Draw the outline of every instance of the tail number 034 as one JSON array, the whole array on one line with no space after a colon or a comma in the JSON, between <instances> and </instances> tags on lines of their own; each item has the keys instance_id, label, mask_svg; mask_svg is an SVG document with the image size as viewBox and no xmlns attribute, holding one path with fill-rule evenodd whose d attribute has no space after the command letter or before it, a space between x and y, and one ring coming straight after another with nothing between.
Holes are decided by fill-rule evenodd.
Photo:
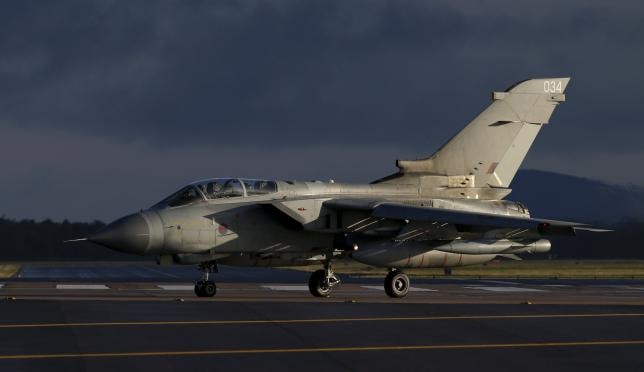
<instances>
[{"instance_id":1,"label":"tail number 034","mask_svg":"<svg viewBox=\"0 0 644 372\"><path fill-rule=\"evenodd\" d=\"M561 80L548 80L543 83L544 92L549 93L561 93L562 91L562 84Z\"/></svg>"}]
</instances>

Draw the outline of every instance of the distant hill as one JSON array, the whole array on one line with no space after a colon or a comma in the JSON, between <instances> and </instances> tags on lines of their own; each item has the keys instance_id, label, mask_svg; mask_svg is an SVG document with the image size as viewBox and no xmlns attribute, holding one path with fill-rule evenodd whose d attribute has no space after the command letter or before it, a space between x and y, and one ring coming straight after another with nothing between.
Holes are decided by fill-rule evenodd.
<instances>
[{"instance_id":1,"label":"distant hill","mask_svg":"<svg viewBox=\"0 0 644 372\"><path fill-rule=\"evenodd\" d=\"M559 219L568 219L583 222L592 222L613 223L633 219L644 220L644 187L616 185L611 185L600 181L556 173L536 170L520 170L511 186L513 190L508 199L524 203L529 209L532 215L536 217Z\"/></svg>"}]
</instances>

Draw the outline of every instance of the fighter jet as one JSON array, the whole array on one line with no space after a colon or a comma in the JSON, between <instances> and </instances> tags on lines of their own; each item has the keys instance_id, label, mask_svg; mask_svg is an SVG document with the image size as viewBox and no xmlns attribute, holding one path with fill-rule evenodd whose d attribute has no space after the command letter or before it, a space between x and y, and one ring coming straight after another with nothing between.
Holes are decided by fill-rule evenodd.
<instances>
[{"instance_id":1,"label":"fighter jet","mask_svg":"<svg viewBox=\"0 0 644 372\"><path fill-rule=\"evenodd\" d=\"M398 160L396 173L366 184L313 181L309 182L237 178L213 178L190 183L146 210L117 219L87 240L115 250L140 255L155 255L161 264L197 264L204 276L194 286L196 296L212 297L218 290L210 274L217 271L217 264L243 266L281 267L315 265L320 268L310 276L308 285L312 296L327 297L341 282L333 270L333 262L352 260L368 265L390 269L383 283L386 294L394 299L406 296L410 288L410 280L403 270L407 268L447 268L485 263L501 256L516 258L516 254L548 252L551 246L548 236L575 235L576 230L594 230L580 223L533 218L524 204L504 199L512 192L509 187L530 146L557 106L564 101L569 78L524 79L503 91L493 92L491 104L430 157L417 160Z\"/></svg>"}]
</instances>

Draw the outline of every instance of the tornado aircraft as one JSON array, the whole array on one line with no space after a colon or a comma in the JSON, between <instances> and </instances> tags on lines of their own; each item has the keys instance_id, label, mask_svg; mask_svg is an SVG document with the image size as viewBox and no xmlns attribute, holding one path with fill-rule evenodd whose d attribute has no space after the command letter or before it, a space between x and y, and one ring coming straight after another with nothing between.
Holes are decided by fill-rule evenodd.
<instances>
[{"instance_id":1,"label":"tornado aircraft","mask_svg":"<svg viewBox=\"0 0 644 372\"><path fill-rule=\"evenodd\" d=\"M387 295L395 298L407 296L411 282L403 270L407 268L447 268L485 263L501 256L517 259L519 254L548 252L551 246L548 236L575 235L576 230L594 230L589 226L579 223L533 218L523 203L504 199L512 192L509 187L530 146L557 106L564 101L569 77L522 80L503 91L493 92L490 105L430 157L414 160L398 160L396 173L366 184L352 184L336 182L252 179L248 178L213 178L190 183L146 210L123 217L113 222L87 240L116 250L133 254L157 256L159 264L197 264L204 276L194 286L197 297L212 297L218 290L210 275L217 270L217 264L243 266L281 267L315 265L320 269L312 273L308 284L312 296L327 297L341 283L333 270L333 263L344 259L390 270L383 284Z\"/></svg>"}]
</instances>

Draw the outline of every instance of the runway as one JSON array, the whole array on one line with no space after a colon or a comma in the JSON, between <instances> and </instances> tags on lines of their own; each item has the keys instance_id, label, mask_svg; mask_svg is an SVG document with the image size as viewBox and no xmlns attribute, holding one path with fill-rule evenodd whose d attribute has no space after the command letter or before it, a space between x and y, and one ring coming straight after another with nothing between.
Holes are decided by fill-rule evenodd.
<instances>
[{"instance_id":1,"label":"runway","mask_svg":"<svg viewBox=\"0 0 644 372\"><path fill-rule=\"evenodd\" d=\"M296 271L261 268L242 268L221 266L219 273L214 275L218 288L217 296L212 299L195 298L193 291L193 284L200 274L193 266L176 266L162 267L147 263L121 263L79 264L67 263L63 264L24 264L15 278L0 279L0 296L7 296L19 299L45 299L110 300L165 301L179 299L186 301L204 301L317 302L321 301L309 295L307 285L309 273ZM323 300L327 302L339 302L402 303L519 304L523 303L544 304L644 305L644 280L615 280L483 279L464 279L445 277L438 279L428 279L412 278L410 293L405 299L390 300L384 293L382 278L344 276L340 278L343 284L335 290L332 297Z\"/></svg>"},{"instance_id":2,"label":"runway","mask_svg":"<svg viewBox=\"0 0 644 372\"><path fill-rule=\"evenodd\" d=\"M42 267L25 267L20 278L2 279L0 310L0 370L106 371L119 369L165 371L245 369L278 370L371 370L414 369L555 371L560 370L642 370L644 364L644 286L641 281L619 280L604 281L442 280L416 280L411 284L417 289L404 299L388 299L379 287L381 279L350 278L328 299L314 299L305 290L306 273L231 269L222 273L217 296L211 299L195 298L186 275L195 276L196 272L168 272L176 277L169 280L163 268L152 267L163 272L136 280L118 274L106 279L94 274L91 279L74 278L74 269L51 268L60 272L72 270L57 277L33 276L34 272L44 272ZM79 272L99 274L102 268L82 267ZM136 265L121 268L130 274L139 271ZM237 277L245 277L246 281L231 281ZM275 277L283 280L266 281Z\"/></svg>"}]
</instances>

